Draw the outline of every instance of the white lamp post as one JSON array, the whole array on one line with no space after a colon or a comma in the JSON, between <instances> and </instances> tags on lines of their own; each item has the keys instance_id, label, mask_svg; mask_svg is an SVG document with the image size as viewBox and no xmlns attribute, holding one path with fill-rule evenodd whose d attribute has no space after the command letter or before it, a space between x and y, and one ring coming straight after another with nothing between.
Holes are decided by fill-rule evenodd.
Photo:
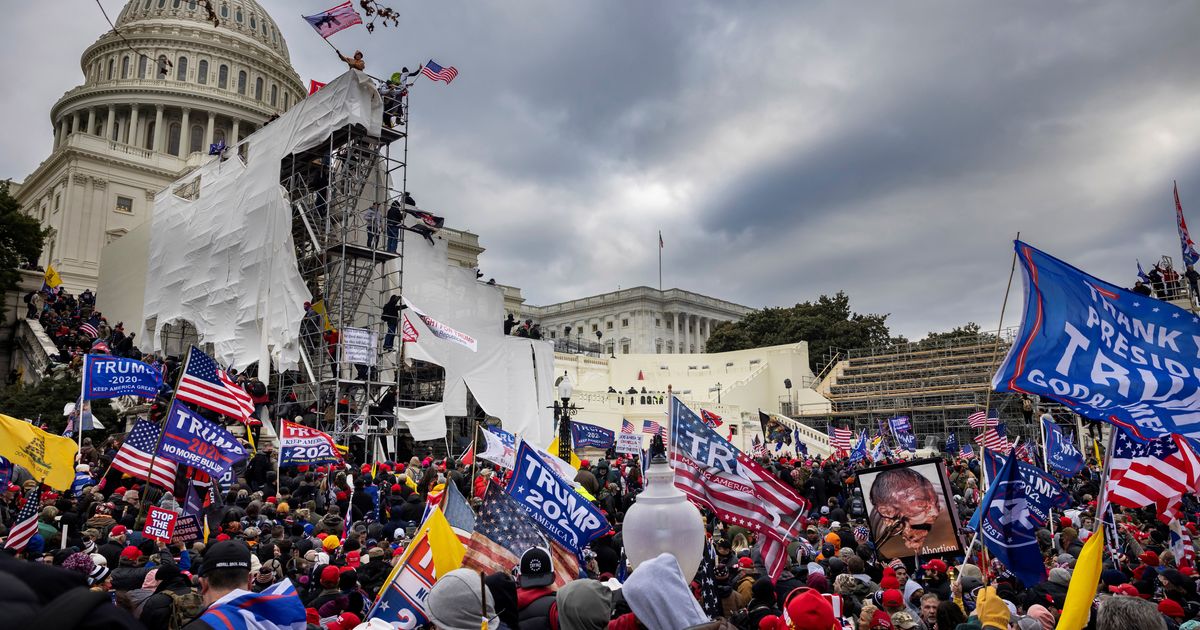
<instances>
[{"instance_id":1,"label":"white lamp post","mask_svg":"<svg viewBox=\"0 0 1200 630\"><path fill-rule=\"evenodd\" d=\"M675 556L685 579L690 581L698 569L702 559L705 538L704 525L698 509L687 500L686 496L673 485L674 472L661 453L654 457L647 471L645 489L636 497L636 501L629 509L624 520L623 541L627 557L635 569L642 562L656 557L664 552Z\"/></svg>"}]
</instances>

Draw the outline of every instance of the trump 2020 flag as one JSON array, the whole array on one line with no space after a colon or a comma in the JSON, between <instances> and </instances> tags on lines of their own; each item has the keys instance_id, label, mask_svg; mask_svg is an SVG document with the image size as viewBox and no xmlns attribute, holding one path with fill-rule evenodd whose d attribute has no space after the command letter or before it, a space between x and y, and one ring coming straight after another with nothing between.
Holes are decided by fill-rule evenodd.
<instances>
[{"instance_id":1,"label":"trump 2020 flag","mask_svg":"<svg viewBox=\"0 0 1200 630\"><path fill-rule=\"evenodd\" d=\"M88 400L110 398L129 395L150 398L156 396L162 384L162 375L159 370L143 362L128 358L89 354L84 357L82 373L82 385L83 399Z\"/></svg>"},{"instance_id":2,"label":"trump 2020 flag","mask_svg":"<svg viewBox=\"0 0 1200 630\"><path fill-rule=\"evenodd\" d=\"M610 525L601 513L578 493L574 491L572 484L563 479L553 467L547 464L534 448L522 440L516 449L515 466L506 492L524 508L527 514L546 534L572 552L579 554L586 545L610 530Z\"/></svg>"},{"instance_id":3,"label":"trump 2020 flag","mask_svg":"<svg viewBox=\"0 0 1200 630\"><path fill-rule=\"evenodd\" d=\"M175 400L169 411L165 430L157 452L158 456L203 471L214 478L221 478L237 462L247 457L247 452L234 436L217 424L193 412Z\"/></svg>"},{"instance_id":4,"label":"trump 2020 flag","mask_svg":"<svg viewBox=\"0 0 1200 630\"><path fill-rule=\"evenodd\" d=\"M573 443L575 448L580 448L586 446L591 446L596 448L605 449L612 447L615 441L615 433L611 430L594 425L577 422L571 422L570 426L571 430Z\"/></svg>"},{"instance_id":5,"label":"trump 2020 flag","mask_svg":"<svg viewBox=\"0 0 1200 630\"><path fill-rule=\"evenodd\" d=\"M1036 394L1054 400L1082 416L1104 420L1126 428L1143 440L1173 433L1200 439L1200 372L1195 358L1200 355L1200 319L1179 307L1134 293L1096 278L1021 241L1014 242L1024 274L1026 301L1021 328L1010 350L993 379L994 390Z\"/></svg>"},{"instance_id":6,"label":"trump 2020 flag","mask_svg":"<svg viewBox=\"0 0 1200 630\"><path fill-rule=\"evenodd\" d=\"M336 447L334 440L326 433L298 424L283 420L280 438L280 466L315 465L340 462L342 458Z\"/></svg>"},{"instance_id":7,"label":"trump 2020 flag","mask_svg":"<svg viewBox=\"0 0 1200 630\"><path fill-rule=\"evenodd\" d=\"M351 26L362 23L362 19L353 7L351 2L348 0L342 4L317 14L303 17L323 38L327 38L334 34Z\"/></svg>"},{"instance_id":8,"label":"trump 2020 flag","mask_svg":"<svg viewBox=\"0 0 1200 630\"><path fill-rule=\"evenodd\" d=\"M865 430L860 433L859 438L848 459L848 463L853 465L861 461L867 457L867 452L868 448Z\"/></svg>"},{"instance_id":9,"label":"trump 2020 flag","mask_svg":"<svg viewBox=\"0 0 1200 630\"><path fill-rule=\"evenodd\" d=\"M1046 572L1036 534L1038 529L1046 524L1049 514L1035 509L1042 507L1027 496L1027 485L1020 475L1017 458L1011 456L1001 468L968 526L976 531L989 551L1029 588L1045 580Z\"/></svg>"},{"instance_id":10,"label":"trump 2020 flag","mask_svg":"<svg viewBox=\"0 0 1200 630\"><path fill-rule=\"evenodd\" d=\"M1058 424L1043 418L1042 422L1045 434L1046 461L1049 467L1069 478L1081 472L1085 464L1083 454L1070 439L1065 436Z\"/></svg>"},{"instance_id":11,"label":"trump 2020 flag","mask_svg":"<svg viewBox=\"0 0 1200 630\"><path fill-rule=\"evenodd\" d=\"M895 431L894 435L900 448L908 451L915 452L917 449L917 440L914 434L906 430Z\"/></svg>"}]
</instances>

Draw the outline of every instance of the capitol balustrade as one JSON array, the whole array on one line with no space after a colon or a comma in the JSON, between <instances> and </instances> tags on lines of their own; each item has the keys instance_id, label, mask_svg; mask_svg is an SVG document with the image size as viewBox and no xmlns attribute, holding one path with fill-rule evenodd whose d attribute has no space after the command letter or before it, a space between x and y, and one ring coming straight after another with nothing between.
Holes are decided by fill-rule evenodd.
<instances>
[{"instance_id":1,"label":"capitol balustrade","mask_svg":"<svg viewBox=\"0 0 1200 630\"><path fill-rule=\"evenodd\" d=\"M571 403L590 411L619 413L628 417L654 418L658 416L667 417L667 392L656 392L632 394L597 392L590 392L575 390L571 398ZM692 399L677 393L676 395L684 404L697 413L702 408L729 420L738 420L740 416L740 409L733 406Z\"/></svg>"},{"instance_id":2,"label":"capitol balustrade","mask_svg":"<svg viewBox=\"0 0 1200 630\"><path fill-rule=\"evenodd\" d=\"M92 95L105 95L112 92L121 93L154 90L161 90L170 95L198 95L214 97L256 110L265 117L277 113L278 108L273 108L266 102L227 88L222 88L212 85L202 85L190 82L182 82L170 79L116 79L89 85L78 86L66 92L56 106L60 110L52 113L55 117L67 112L61 110L71 110L68 101ZM106 106L107 102L96 106ZM148 102L144 105L154 105Z\"/></svg>"}]
</instances>

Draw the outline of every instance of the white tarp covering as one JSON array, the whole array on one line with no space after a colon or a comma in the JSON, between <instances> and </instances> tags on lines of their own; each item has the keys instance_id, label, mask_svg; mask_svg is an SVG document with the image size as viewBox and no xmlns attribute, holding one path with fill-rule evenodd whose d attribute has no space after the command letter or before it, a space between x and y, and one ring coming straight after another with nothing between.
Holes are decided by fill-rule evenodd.
<instances>
[{"instance_id":1,"label":"white tarp covering","mask_svg":"<svg viewBox=\"0 0 1200 630\"><path fill-rule=\"evenodd\" d=\"M195 324L202 342L213 343L218 361L239 368L270 356L279 370L295 368L299 357L298 340L304 302L311 298L297 267L291 232L292 211L280 181L281 161L290 154L316 146L336 130L352 124L362 125L370 135L379 136L383 104L370 78L358 71L349 71L243 141L249 162L239 160L236 146L227 150L228 159L211 161L161 192L156 198L144 300L144 316L155 351L161 347L163 325L185 319ZM174 194L177 188L199 177L199 196L191 201Z\"/></svg>"},{"instance_id":2,"label":"white tarp covering","mask_svg":"<svg viewBox=\"0 0 1200 630\"><path fill-rule=\"evenodd\" d=\"M436 440L440 441L446 439L447 427L444 403L436 403L410 409L402 408L396 408L395 413L398 420L405 423L415 441L427 441Z\"/></svg>"},{"instance_id":3,"label":"white tarp covering","mask_svg":"<svg viewBox=\"0 0 1200 630\"><path fill-rule=\"evenodd\" d=\"M502 322L505 315L502 289L476 280L474 270L447 263L447 241L436 238L433 247L420 238L405 239L403 285L405 299L439 322L472 336L477 342L477 351L435 336L418 316L408 317L420 336L417 342L405 344L410 357L440 365L446 370L445 414L449 416L466 415L466 389L487 413L500 419L505 429L545 450L553 439L553 346L548 342L503 335Z\"/></svg>"}]
</instances>

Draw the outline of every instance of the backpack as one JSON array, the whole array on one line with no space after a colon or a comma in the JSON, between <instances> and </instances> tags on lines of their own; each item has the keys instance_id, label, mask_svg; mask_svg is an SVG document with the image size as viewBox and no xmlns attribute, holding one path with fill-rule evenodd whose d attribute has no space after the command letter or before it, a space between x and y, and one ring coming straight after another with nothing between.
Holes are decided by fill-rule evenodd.
<instances>
[{"instance_id":1,"label":"backpack","mask_svg":"<svg viewBox=\"0 0 1200 630\"><path fill-rule=\"evenodd\" d=\"M170 630L178 630L200 616L204 609L203 598L196 589L189 589L187 594L181 595L169 590L163 591L171 600L172 613L169 625Z\"/></svg>"}]
</instances>

